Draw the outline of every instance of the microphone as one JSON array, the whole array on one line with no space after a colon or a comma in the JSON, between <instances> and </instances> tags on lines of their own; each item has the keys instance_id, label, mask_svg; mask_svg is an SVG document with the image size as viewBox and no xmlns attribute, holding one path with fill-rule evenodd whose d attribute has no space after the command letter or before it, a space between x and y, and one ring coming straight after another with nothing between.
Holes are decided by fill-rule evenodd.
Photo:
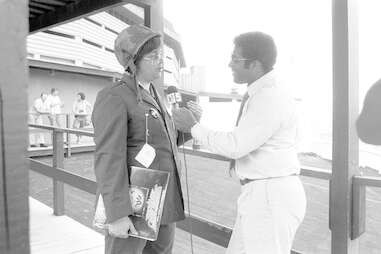
<instances>
[{"instance_id":1,"label":"microphone","mask_svg":"<svg viewBox=\"0 0 381 254\"><path fill-rule=\"evenodd\" d=\"M180 93L178 91L177 87L173 86L169 86L167 90L167 101L171 104L174 109L178 109L179 107L179 103L182 102L182 98Z\"/></svg>"}]
</instances>

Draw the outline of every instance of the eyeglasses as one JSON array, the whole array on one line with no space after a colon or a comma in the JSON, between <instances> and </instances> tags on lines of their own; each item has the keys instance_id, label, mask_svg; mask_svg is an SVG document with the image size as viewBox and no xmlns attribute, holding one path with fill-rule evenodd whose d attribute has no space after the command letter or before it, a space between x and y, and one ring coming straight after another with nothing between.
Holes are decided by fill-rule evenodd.
<instances>
[{"instance_id":1,"label":"eyeglasses","mask_svg":"<svg viewBox=\"0 0 381 254\"><path fill-rule=\"evenodd\" d=\"M253 58L240 58L236 56L232 55L231 57L231 61L235 63L242 62L240 61L254 60Z\"/></svg>"},{"instance_id":2,"label":"eyeglasses","mask_svg":"<svg viewBox=\"0 0 381 254\"><path fill-rule=\"evenodd\" d=\"M143 59L149 61L153 64L159 63L163 58L163 51L161 50L156 50L154 51L153 51L149 54L142 58Z\"/></svg>"}]
</instances>

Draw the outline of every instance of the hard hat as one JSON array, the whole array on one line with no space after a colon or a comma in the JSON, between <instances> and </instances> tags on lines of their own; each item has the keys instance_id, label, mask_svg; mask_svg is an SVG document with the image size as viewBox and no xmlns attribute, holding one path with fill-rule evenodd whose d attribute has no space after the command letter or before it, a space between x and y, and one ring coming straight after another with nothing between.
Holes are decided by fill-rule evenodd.
<instances>
[{"instance_id":1,"label":"hard hat","mask_svg":"<svg viewBox=\"0 0 381 254\"><path fill-rule=\"evenodd\" d=\"M134 63L137 54L142 46L149 40L153 38L161 35L152 31L152 30L142 25L132 25L120 32L118 36L115 41L114 47L114 51L117 59L122 66L132 74L135 74L136 70L136 67Z\"/></svg>"}]
</instances>

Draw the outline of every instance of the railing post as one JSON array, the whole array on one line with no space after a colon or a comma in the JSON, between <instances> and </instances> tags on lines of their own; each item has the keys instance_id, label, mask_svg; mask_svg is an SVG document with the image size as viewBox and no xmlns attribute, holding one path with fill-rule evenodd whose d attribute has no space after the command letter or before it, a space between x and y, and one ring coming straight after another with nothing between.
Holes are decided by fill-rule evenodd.
<instances>
[{"instance_id":1,"label":"railing post","mask_svg":"<svg viewBox=\"0 0 381 254\"><path fill-rule=\"evenodd\" d=\"M359 239L352 240L353 220L352 208L353 204L353 191L352 184L353 176L359 174L359 166L358 162L359 152L359 146L358 139L355 128L355 124L358 113L358 51L357 0L332 0L332 35L333 45L332 49L333 57L333 132L332 155L332 169L330 211L331 233L332 231L331 252L334 254L352 254L359 253Z\"/></svg>"},{"instance_id":2,"label":"railing post","mask_svg":"<svg viewBox=\"0 0 381 254\"><path fill-rule=\"evenodd\" d=\"M71 139L70 134L71 133L67 132L67 136L66 138L67 144L66 157L71 157ZM66 126L67 128L71 128L70 125L71 125L71 121L70 114L66 114Z\"/></svg>"},{"instance_id":3,"label":"railing post","mask_svg":"<svg viewBox=\"0 0 381 254\"><path fill-rule=\"evenodd\" d=\"M352 196L353 194L352 201L352 225L351 238L352 240L356 239L360 236L365 232L366 224L366 186L365 186L361 184L354 178L352 182Z\"/></svg>"},{"instance_id":4,"label":"railing post","mask_svg":"<svg viewBox=\"0 0 381 254\"><path fill-rule=\"evenodd\" d=\"M64 168L64 134L63 132L56 129L53 132L53 170L57 171L57 168ZM56 173L53 179L53 203L54 215L58 216L63 215L64 215L64 184L56 179Z\"/></svg>"}]
</instances>

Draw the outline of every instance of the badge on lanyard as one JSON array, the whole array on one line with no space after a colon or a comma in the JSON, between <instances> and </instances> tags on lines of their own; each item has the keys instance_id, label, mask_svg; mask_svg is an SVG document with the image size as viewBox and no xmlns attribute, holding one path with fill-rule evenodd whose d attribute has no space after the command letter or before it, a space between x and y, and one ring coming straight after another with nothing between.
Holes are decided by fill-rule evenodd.
<instances>
[{"instance_id":1,"label":"badge on lanyard","mask_svg":"<svg viewBox=\"0 0 381 254\"><path fill-rule=\"evenodd\" d=\"M152 163L156 156L156 153L154 148L148 144L146 144L148 143L144 144L142 148L139 152L135 158L135 159L145 167L148 168Z\"/></svg>"},{"instance_id":2,"label":"badge on lanyard","mask_svg":"<svg viewBox=\"0 0 381 254\"><path fill-rule=\"evenodd\" d=\"M152 163L156 156L156 152L154 148L150 145L148 143L148 137L149 133L148 126L148 118L149 114L147 112L145 115L145 143L142 148L139 152L135 158L135 159L145 167L148 168Z\"/></svg>"},{"instance_id":3,"label":"badge on lanyard","mask_svg":"<svg viewBox=\"0 0 381 254\"><path fill-rule=\"evenodd\" d=\"M149 109L151 115L152 115L153 118L157 119L159 117L159 113L156 109L152 108L150 108L150 111Z\"/></svg>"}]
</instances>

